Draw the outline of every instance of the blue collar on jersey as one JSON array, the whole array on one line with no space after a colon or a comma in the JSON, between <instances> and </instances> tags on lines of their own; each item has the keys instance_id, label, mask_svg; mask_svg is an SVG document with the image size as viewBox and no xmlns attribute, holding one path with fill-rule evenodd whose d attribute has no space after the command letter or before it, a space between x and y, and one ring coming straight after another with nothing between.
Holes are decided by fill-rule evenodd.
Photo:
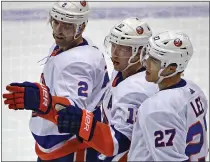
<instances>
[{"instance_id":1,"label":"blue collar on jersey","mask_svg":"<svg viewBox=\"0 0 210 162\"><path fill-rule=\"evenodd\" d=\"M87 40L83 38L83 42L76 46L78 47L79 46L83 46L88 45L88 44Z\"/></svg>"},{"instance_id":2,"label":"blue collar on jersey","mask_svg":"<svg viewBox=\"0 0 210 162\"><path fill-rule=\"evenodd\" d=\"M177 84L170 86L164 89L161 90L164 90L171 89L183 87L186 85L186 81L183 79L181 79Z\"/></svg>"},{"instance_id":3,"label":"blue collar on jersey","mask_svg":"<svg viewBox=\"0 0 210 162\"><path fill-rule=\"evenodd\" d=\"M112 83L112 87L116 87L118 84L124 80L122 74L122 72L118 72Z\"/></svg>"},{"instance_id":4,"label":"blue collar on jersey","mask_svg":"<svg viewBox=\"0 0 210 162\"><path fill-rule=\"evenodd\" d=\"M116 87L119 83L123 81L124 79L122 75L122 72L118 72L115 78L112 83L112 87ZM137 73L145 71L146 69L147 68L144 67L140 68L137 72Z\"/></svg>"},{"instance_id":5,"label":"blue collar on jersey","mask_svg":"<svg viewBox=\"0 0 210 162\"><path fill-rule=\"evenodd\" d=\"M57 55L63 52L62 50L59 50L59 46L57 45L56 45L53 51L53 52L56 51L57 51L55 55ZM88 44L87 40L83 38L83 42L77 45L76 47L88 45Z\"/></svg>"}]
</instances>

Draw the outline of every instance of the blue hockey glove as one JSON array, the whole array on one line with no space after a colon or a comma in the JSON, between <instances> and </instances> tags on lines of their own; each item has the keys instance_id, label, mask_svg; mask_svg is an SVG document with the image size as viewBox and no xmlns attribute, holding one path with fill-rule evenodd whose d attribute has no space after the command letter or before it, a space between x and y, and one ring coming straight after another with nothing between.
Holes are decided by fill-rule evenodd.
<instances>
[{"instance_id":1,"label":"blue hockey glove","mask_svg":"<svg viewBox=\"0 0 210 162\"><path fill-rule=\"evenodd\" d=\"M52 98L48 87L44 85L39 83L24 82L22 83L12 83L6 87L6 91L7 90L10 92L8 93L3 94L3 98L7 99L3 102L7 105L8 105L9 109L13 109L18 110L18 109L22 110L24 109L28 110L32 110L38 113L45 114L47 114L50 110L50 109L52 102Z\"/></svg>"},{"instance_id":2,"label":"blue hockey glove","mask_svg":"<svg viewBox=\"0 0 210 162\"><path fill-rule=\"evenodd\" d=\"M83 109L83 110L76 106L72 106L72 105L68 107L59 111L58 114L57 121L58 129L60 133L67 133L76 134L79 140L81 138L87 141L91 140L94 130L96 123L93 113Z\"/></svg>"}]
</instances>

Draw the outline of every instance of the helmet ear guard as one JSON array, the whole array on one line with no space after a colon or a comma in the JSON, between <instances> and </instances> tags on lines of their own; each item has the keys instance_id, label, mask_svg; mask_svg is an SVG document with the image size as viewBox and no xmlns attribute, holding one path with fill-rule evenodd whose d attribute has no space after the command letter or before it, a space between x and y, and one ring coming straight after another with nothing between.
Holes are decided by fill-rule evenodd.
<instances>
[{"instance_id":1,"label":"helmet ear guard","mask_svg":"<svg viewBox=\"0 0 210 162\"><path fill-rule=\"evenodd\" d=\"M86 24L84 21L82 24L77 25L76 29L76 33L75 34L74 39L77 39L83 32L85 30Z\"/></svg>"}]
</instances>

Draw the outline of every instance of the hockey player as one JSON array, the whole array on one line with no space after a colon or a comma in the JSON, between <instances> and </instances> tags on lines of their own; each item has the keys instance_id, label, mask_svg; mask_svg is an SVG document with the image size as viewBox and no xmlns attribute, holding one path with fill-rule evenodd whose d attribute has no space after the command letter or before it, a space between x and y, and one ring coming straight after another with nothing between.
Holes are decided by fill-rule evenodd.
<instances>
[{"instance_id":1,"label":"hockey player","mask_svg":"<svg viewBox=\"0 0 210 162\"><path fill-rule=\"evenodd\" d=\"M92 162L97 160L97 152L91 148L86 150L84 149L89 146L77 140L75 135L70 132L65 134L59 133L55 118L57 114L55 107L59 110L62 106L75 105L83 109L86 109L92 112L97 120L100 120L101 114L100 109L97 107L103 98L109 79L105 60L102 53L96 48L91 46L87 40L82 37L82 34L88 21L88 16L89 8L87 2L62 1L54 3L50 12L50 23L52 27L54 40L56 44L52 46L49 56L40 79L43 84L26 82L22 83L13 83L7 86L9 93L2 95L6 99L4 104L8 104L10 109L33 110L32 117L30 121L30 129L36 142L35 149L38 156L38 162L60 162L83 161L87 161Z\"/></svg>"},{"instance_id":2,"label":"hockey player","mask_svg":"<svg viewBox=\"0 0 210 162\"><path fill-rule=\"evenodd\" d=\"M96 121L91 113L76 107L70 106L70 108L64 109L59 112L58 121L58 128L61 133L75 132L82 141L102 154L98 157L102 160L107 161L127 160L125 155L129 149L134 120L139 107L144 100L155 93L159 87L152 83L148 83L145 79L145 70L140 63L140 53L143 46L147 44L149 37L153 34L146 22L141 21L137 18L128 18L116 25L111 29L110 33L105 39L105 44L108 49L110 49L111 57L114 66L113 79L110 89L106 94L103 103L104 112L108 120L109 124L106 124ZM68 117L69 121L67 124L63 119Z\"/></svg>"},{"instance_id":3,"label":"hockey player","mask_svg":"<svg viewBox=\"0 0 210 162\"><path fill-rule=\"evenodd\" d=\"M128 156L128 161L204 161L208 151L207 136L207 128L205 116L206 116L208 106L206 97L201 89L193 82L181 78L181 76L193 54L193 47L187 35L183 33L167 31L154 36L149 39L149 44L142 50L143 52L141 61L142 61L146 68L146 81L158 84L160 91L153 96L149 98L140 106L138 116L133 130L131 147Z\"/></svg>"}]
</instances>

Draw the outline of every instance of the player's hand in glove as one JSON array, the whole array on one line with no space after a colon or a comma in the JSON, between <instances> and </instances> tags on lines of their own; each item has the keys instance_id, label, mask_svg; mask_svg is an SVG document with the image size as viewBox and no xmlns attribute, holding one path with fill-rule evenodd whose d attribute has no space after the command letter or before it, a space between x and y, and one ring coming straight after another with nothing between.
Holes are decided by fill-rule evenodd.
<instances>
[{"instance_id":1,"label":"player's hand in glove","mask_svg":"<svg viewBox=\"0 0 210 162\"><path fill-rule=\"evenodd\" d=\"M96 124L96 120L94 117L93 113L88 111L84 109L83 110L76 106L72 106L67 107L64 109L63 109L58 112L57 121L58 129L60 133L67 133L76 134L79 139L81 138L87 141L91 140L94 130Z\"/></svg>"},{"instance_id":2,"label":"player's hand in glove","mask_svg":"<svg viewBox=\"0 0 210 162\"><path fill-rule=\"evenodd\" d=\"M15 110L19 109L21 110L25 109L28 110L32 110L38 113L45 114L47 114L50 110L50 109L52 102L52 98L48 87L42 84L36 83L26 82L22 82L24 83L12 83L6 87L6 91L7 90L10 92L8 93L3 94L3 98L7 99L3 102L7 105L8 105L9 109L13 109Z\"/></svg>"}]
</instances>

